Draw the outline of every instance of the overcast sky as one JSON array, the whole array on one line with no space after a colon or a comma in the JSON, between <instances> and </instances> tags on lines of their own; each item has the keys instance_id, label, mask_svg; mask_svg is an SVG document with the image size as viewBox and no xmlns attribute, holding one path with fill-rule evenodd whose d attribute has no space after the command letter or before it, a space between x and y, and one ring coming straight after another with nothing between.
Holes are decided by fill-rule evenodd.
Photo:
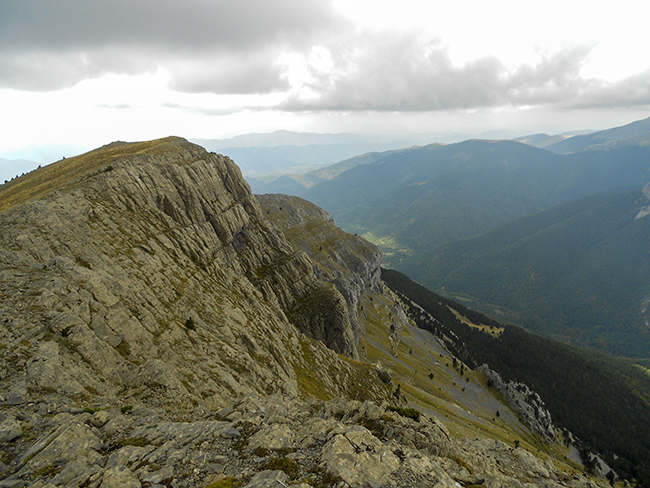
<instances>
[{"instance_id":1,"label":"overcast sky","mask_svg":"<svg viewBox=\"0 0 650 488\"><path fill-rule=\"evenodd\" d=\"M145 140L173 134L189 138L223 138L249 132L268 132L279 129L312 132L408 133L451 130L465 132L499 129L554 133L576 129L603 129L650 116L650 30L639 0L620 0L615 3L571 0L535 2L492 0L416 1L350 0L0 0L0 157L28 144L63 143L95 147L116 140Z\"/></svg>"}]
</instances>

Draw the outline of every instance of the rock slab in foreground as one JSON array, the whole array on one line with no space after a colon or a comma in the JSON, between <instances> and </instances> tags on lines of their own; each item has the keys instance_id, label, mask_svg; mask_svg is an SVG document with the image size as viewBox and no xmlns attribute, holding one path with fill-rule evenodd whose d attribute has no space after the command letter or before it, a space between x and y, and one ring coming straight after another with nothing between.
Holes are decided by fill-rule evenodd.
<instances>
[{"instance_id":1,"label":"rock slab in foreground","mask_svg":"<svg viewBox=\"0 0 650 488\"><path fill-rule=\"evenodd\" d=\"M244 482L249 488L259 488L286 485L372 487L386 486L410 488L417 486L449 487L470 485L519 487L528 486L589 488L607 485L561 471L549 460L544 461L523 450L490 440L455 440L440 422L423 414L418 422L371 403L336 399L329 401L301 401L277 394L264 398L254 394L224 408L221 415L198 411L181 422L163 409L139 407L125 412L113 407L96 412L60 413L53 416L39 414L41 404L29 404L19 415L17 406L2 405L4 418L18 417L21 426L36 425L43 434L37 439L18 438L1 444L7 463L0 466L3 487L38 487L67 486L91 488L162 486L175 487L201 487L225 477ZM14 453L13 461L6 458L8 453Z\"/></svg>"}]
</instances>

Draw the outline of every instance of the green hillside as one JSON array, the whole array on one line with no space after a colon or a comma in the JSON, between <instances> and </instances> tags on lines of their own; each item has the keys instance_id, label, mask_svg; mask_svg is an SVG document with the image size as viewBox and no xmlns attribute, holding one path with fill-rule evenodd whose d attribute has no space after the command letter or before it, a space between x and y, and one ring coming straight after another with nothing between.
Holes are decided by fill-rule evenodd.
<instances>
[{"instance_id":1,"label":"green hillside","mask_svg":"<svg viewBox=\"0 0 650 488\"><path fill-rule=\"evenodd\" d=\"M506 318L538 332L570 342L598 348L614 354L640 358L650 356L650 334L641 311L643 299L650 294L650 218L634 219L641 207L650 203L639 191L593 196L567 203L537 214L514 221L497 230L470 239L455 242L405 258L399 264L399 269L431 288L474 299L473 306L506 314Z\"/></svg>"},{"instance_id":2,"label":"green hillside","mask_svg":"<svg viewBox=\"0 0 650 488\"><path fill-rule=\"evenodd\" d=\"M586 445L599 452L618 474L630 480L636 479L640 486L650 486L650 377L644 369L620 359L567 345L530 333L521 328L506 325L502 334L497 337L485 333L459 320L453 310L476 324L501 326L493 320L428 290L397 271L382 269L382 280L393 290L407 297L432 315L438 323L425 322L417 323L435 333L438 327L443 326L452 330L457 337L453 353L463 358L466 363L474 366L486 363L505 378L523 382L540 394L557 425L569 429Z\"/></svg>"}]
</instances>

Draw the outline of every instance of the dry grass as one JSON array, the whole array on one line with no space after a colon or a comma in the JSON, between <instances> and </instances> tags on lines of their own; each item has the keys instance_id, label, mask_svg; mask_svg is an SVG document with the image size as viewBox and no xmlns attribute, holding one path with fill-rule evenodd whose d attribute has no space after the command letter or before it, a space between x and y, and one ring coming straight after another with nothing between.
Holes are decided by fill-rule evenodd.
<instances>
[{"instance_id":1,"label":"dry grass","mask_svg":"<svg viewBox=\"0 0 650 488\"><path fill-rule=\"evenodd\" d=\"M506 329L503 327L496 327L483 324L475 324L468 319L457 311L449 306L449 309L453 312L457 319L468 326L476 329L493 336L493 337L497 338L501 336Z\"/></svg>"},{"instance_id":2,"label":"dry grass","mask_svg":"<svg viewBox=\"0 0 650 488\"><path fill-rule=\"evenodd\" d=\"M115 142L75 157L67 158L40 168L0 186L0 212L3 212L15 206L31 200L41 198L53 191L74 182L80 178L90 174L104 170L117 160L124 157L145 153L154 154L164 153L170 144L177 143L185 140L177 137L169 137L152 141L131 143Z\"/></svg>"}]
</instances>

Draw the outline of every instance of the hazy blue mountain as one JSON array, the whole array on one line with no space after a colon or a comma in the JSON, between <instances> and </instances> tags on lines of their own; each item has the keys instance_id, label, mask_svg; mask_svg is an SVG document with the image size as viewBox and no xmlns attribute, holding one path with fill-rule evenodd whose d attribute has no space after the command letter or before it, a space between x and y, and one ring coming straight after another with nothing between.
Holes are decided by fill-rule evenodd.
<instances>
[{"instance_id":1,"label":"hazy blue mountain","mask_svg":"<svg viewBox=\"0 0 650 488\"><path fill-rule=\"evenodd\" d=\"M269 182L264 181L264 179L259 179L252 177L246 177L246 180L251 188L252 192L256 194L270 194L279 193L288 195L299 196L305 192L306 188L305 186L291 177L286 175L283 175Z\"/></svg>"},{"instance_id":2,"label":"hazy blue mountain","mask_svg":"<svg viewBox=\"0 0 650 488\"><path fill-rule=\"evenodd\" d=\"M227 139L192 139L197 143L212 151L227 155L237 162L244 175L258 178L262 176L268 177L275 174L275 179L284 174L303 174L322 167L334 164L365 153L401 148L414 144L414 140L420 140L423 136L415 136L406 138L381 135L368 135L345 133L332 134L304 133L282 130L269 133L256 133L246 134ZM266 177L267 183L272 179Z\"/></svg>"},{"instance_id":3,"label":"hazy blue mountain","mask_svg":"<svg viewBox=\"0 0 650 488\"><path fill-rule=\"evenodd\" d=\"M340 145L376 143L383 144L407 139L393 136L377 135L368 135L349 133L320 133L298 132L283 130L279 130L268 133L252 133L244 134L225 139L193 139L193 141L202 145L207 149L212 151L225 148L272 147L281 146Z\"/></svg>"},{"instance_id":4,"label":"hazy blue mountain","mask_svg":"<svg viewBox=\"0 0 650 488\"><path fill-rule=\"evenodd\" d=\"M586 150L599 149L608 149L632 146L650 145L650 118L646 118L623 126L582 135L577 135L546 146L548 150L558 153L563 154L573 153Z\"/></svg>"},{"instance_id":5,"label":"hazy blue mountain","mask_svg":"<svg viewBox=\"0 0 650 488\"><path fill-rule=\"evenodd\" d=\"M406 150L392 150L381 152L369 152L340 162L335 164L316 169L306 173L296 173L282 174L274 173L256 178L248 175L246 178L254 193L262 194L267 193L283 193L297 196L301 196L306 193L307 189L331 179L343 172L356 166L371 164L372 163L385 158L389 155L405 151Z\"/></svg>"},{"instance_id":6,"label":"hazy blue mountain","mask_svg":"<svg viewBox=\"0 0 650 488\"><path fill-rule=\"evenodd\" d=\"M479 133L460 133L452 131L415 133L398 135L392 134L323 133L298 132L283 130L279 130L268 133L250 133L222 139L192 139L192 142L199 144L212 151L217 151L224 148L267 147L285 146L330 145L379 144L389 144L395 148L401 148L413 145L422 145L434 142L445 143L455 143L472 138L493 139L508 139L521 136L521 132L502 130L492 130Z\"/></svg>"},{"instance_id":7,"label":"hazy blue mountain","mask_svg":"<svg viewBox=\"0 0 650 488\"><path fill-rule=\"evenodd\" d=\"M59 160L75 156L83 153L91 149L87 146L83 146L76 144L63 144L47 143L45 144L35 144L4 152L1 156L6 159L22 159L35 162L42 165L46 165Z\"/></svg>"},{"instance_id":8,"label":"hazy blue mountain","mask_svg":"<svg viewBox=\"0 0 650 488\"><path fill-rule=\"evenodd\" d=\"M650 358L650 332L642 312L644 299L650 294L650 217L636 218L640 210L650 203L640 190L621 193L589 196L512 222L498 229L473 238L454 242L404 258L398 265L399 269L430 288L471 298L473 306L500 314L531 329L559 339L597 348L619 355Z\"/></svg>"},{"instance_id":9,"label":"hazy blue mountain","mask_svg":"<svg viewBox=\"0 0 650 488\"><path fill-rule=\"evenodd\" d=\"M0 158L0 183L10 180L15 177L39 167L38 163L24 159L6 159Z\"/></svg>"},{"instance_id":10,"label":"hazy blue mountain","mask_svg":"<svg viewBox=\"0 0 650 488\"><path fill-rule=\"evenodd\" d=\"M549 135L544 133L532 134L511 139L514 141L520 142L540 148L545 148L553 144L557 143L574 136L589 134L595 132L588 130L577 130L555 135Z\"/></svg>"},{"instance_id":11,"label":"hazy blue mountain","mask_svg":"<svg viewBox=\"0 0 650 488\"><path fill-rule=\"evenodd\" d=\"M532 146L540 148L544 148L548 146L564 140L570 136L556 135L551 136L543 133L538 134L533 134L513 139L513 141L524 143Z\"/></svg>"},{"instance_id":12,"label":"hazy blue mountain","mask_svg":"<svg viewBox=\"0 0 650 488\"><path fill-rule=\"evenodd\" d=\"M65 158L75 156L87 151L89 148L84 146L69 144L53 144L35 144L2 153L2 157L0 157L0 183L22 174L27 173L37 168Z\"/></svg>"},{"instance_id":13,"label":"hazy blue mountain","mask_svg":"<svg viewBox=\"0 0 650 488\"><path fill-rule=\"evenodd\" d=\"M245 176L268 177L275 174L275 179L284 174L291 176L309 172L372 152L396 150L411 146L429 144L434 141L441 143L455 143L472 137L491 138L509 138L520 134L511 131L499 130L484 132L478 135L462 134L452 132L412 134L399 136L391 135L376 135L345 133L330 134L306 133L282 130L269 133L253 133L236 136L228 139L191 139L211 151L227 155L236 161Z\"/></svg>"},{"instance_id":14,"label":"hazy blue mountain","mask_svg":"<svg viewBox=\"0 0 650 488\"><path fill-rule=\"evenodd\" d=\"M333 179L335 176L356 166L361 166L373 163L384 159L389 156L410 150L407 148L405 149L398 149L379 152L370 152L362 154L326 167L311 171L309 174L319 178L321 181Z\"/></svg>"},{"instance_id":15,"label":"hazy blue mountain","mask_svg":"<svg viewBox=\"0 0 650 488\"><path fill-rule=\"evenodd\" d=\"M236 161L245 176L260 177L274 174L302 174L349 159L358 155L374 151L391 149L395 145L380 143L360 143L356 144L299 145L291 146L257 147L232 147L219 149L218 152L227 156Z\"/></svg>"},{"instance_id":16,"label":"hazy blue mountain","mask_svg":"<svg viewBox=\"0 0 650 488\"><path fill-rule=\"evenodd\" d=\"M639 188L650 181L650 148L627 148L606 152L593 152L570 155L560 155L517 142L471 140L456 144L423 146L389 154L373 163L354 167L327 181L309 188L303 196L329 211L338 223L349 231L394 239L399 247L414 250L429 249L441 244L483 233L513 220L580 197L610 189Z\"/></svg>"}]
</instances>

